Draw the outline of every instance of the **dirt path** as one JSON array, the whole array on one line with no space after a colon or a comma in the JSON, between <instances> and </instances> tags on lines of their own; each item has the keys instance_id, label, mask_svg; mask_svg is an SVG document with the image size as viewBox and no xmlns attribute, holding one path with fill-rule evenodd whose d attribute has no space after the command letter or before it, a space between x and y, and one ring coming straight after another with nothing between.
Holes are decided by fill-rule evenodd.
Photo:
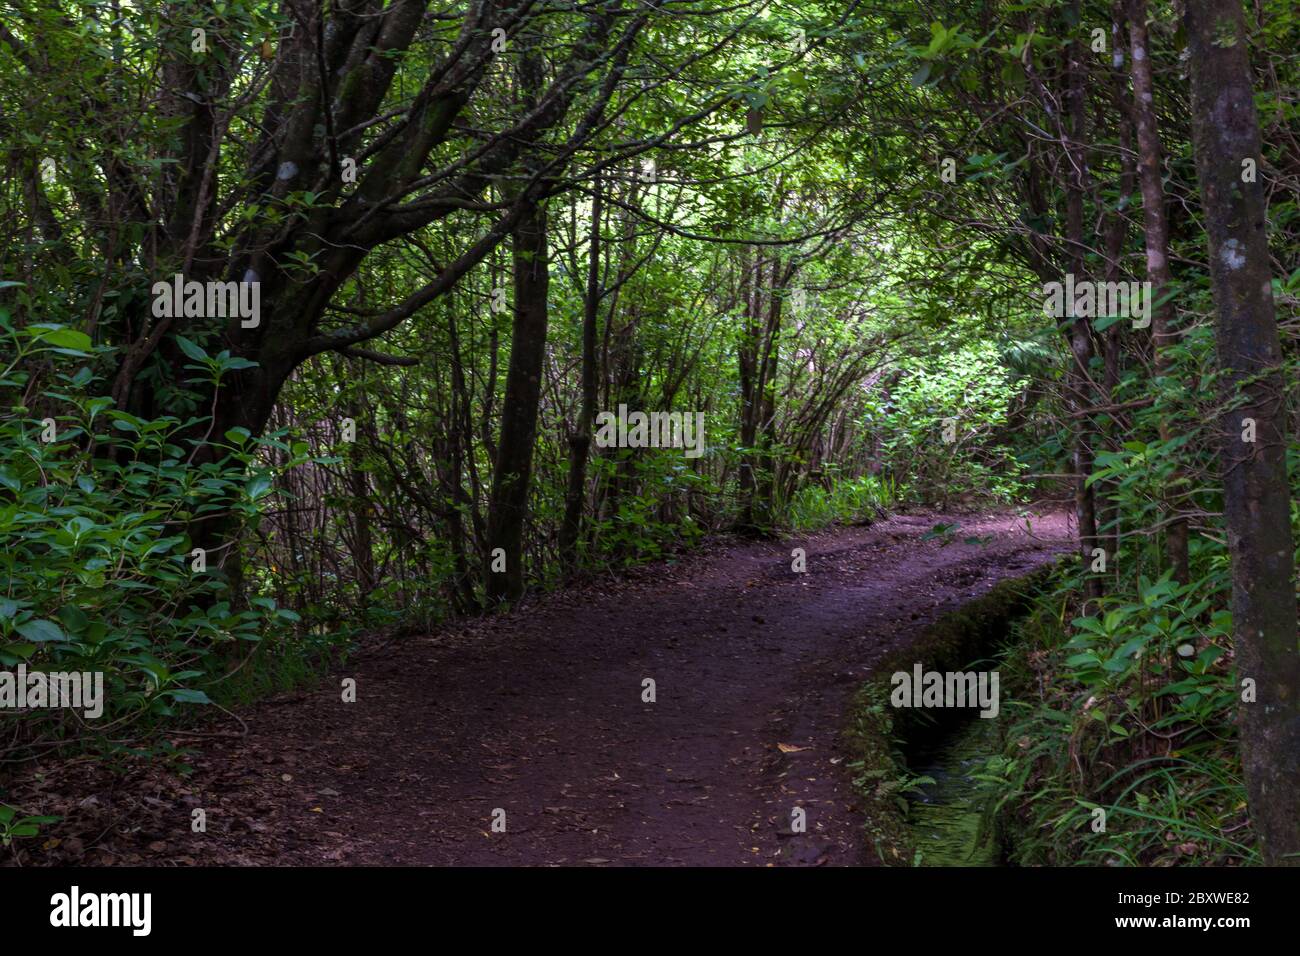
<instances>
[{"instance_id":1,"label":"dirt path","mask_svg":"<svg viewBox=\"0 0 1300 956\"><path fill-rule=\"evenodd\" d=\"M1035 516L1028 535L1022 518L948 518L928 513L781 543L729 543L672 566L647 568L616 584L554 594L507 615L362 650L326 685L312 692L268 701L247 713L248 735L203 743L192 777L155 790L156 813L104 836L96 852L119 862L418 864L854 864L871 862L837 745L849 696L884 651L909 640L938 615L1048 560L1068 545L1066 518L1059 514ZM941 519L962 522L956 540L947 544L921 537ZM192 807L206 808L207 834L189 833ZM806 808L807 834L789 834L793 807ZM806 548L808 574L791 572L791 548ZM344 704L339 687L342 677L356 678L357 702ZM491 833L492 813L505 810L506 833ZM655 680L656 702L641 701L645 678Z\"/></svg>"}]
</instances>

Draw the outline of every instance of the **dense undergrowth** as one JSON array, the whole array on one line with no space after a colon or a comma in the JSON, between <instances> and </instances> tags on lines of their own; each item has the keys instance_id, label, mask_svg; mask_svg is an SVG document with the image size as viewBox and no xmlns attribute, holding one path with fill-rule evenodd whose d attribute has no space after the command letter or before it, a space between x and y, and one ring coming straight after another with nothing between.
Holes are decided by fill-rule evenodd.
<instances>
[{"instance_id":1,"label":"dense undergrowth","mask_svg":"<svg viewBox=\"0 0 1300 956\"><path fill-rule=\"evenodd\" d=\"M291 453L290 468L305 460L274 433L253 441L245 434L227 434L222 459L202 464L193 462L194 431L204 420L162 416L149 421L115 409L92 370L93 346L85 334L52 323L15 328L0 310L0 333L14 349L0 381L8 412L0 421L0 534L5 542L0 561L6 586L0 598L0 665L32 671L102 673L105 711L90 728L73 709L33 710L4 741L4 754L39 753L54 745L130 741L145 728L176 717L188 705L240 698L258 681L275 683L312 654L307 635L293 631L300 615L265 595L233 589L224 554L200 554L191 547L191 528L206 518L219 517L237 527L255 528L261 499L269 492L276 472L259 462L258 449L274 446ZM229 356L209 357L196 350L195 363L216 378L225 372ZM23 363L45 362L44 387L32 394ZM292 645L258 653L263 640L294 634ZM242 671L260 678L230 678Z\"/></svg>"},{"instance_id":2,"label":"dense undergrowth","mask_svg":"<svg viewBox=\"0 0 1300 956\"><path fill-rule=\"evenodd\" d=\"M860 692L847 738L871 838L882 861L898 865L926 862L908 827L911 793L929 780L908 769L908 754L944 731L924 712L891 708L887 672L921 660L927 670L997 669L1001 677L1001 713L994 726L1001 749L976 766L970 804L983 815L979 831L961 835L972 845L993 843L1001 860L1014 865L1088 865L1129 866L1258 864L1259 856L1247 809L1235 724L1242 689L1231 652L1227 569L1221 556L1203 548L1199 564L1206 572L1187 585L1143 578L1134 582L1134 597L1104 597L1093 614L1081 614L1078 575L1065 564L1031 582L1014 582L929 629L909 650L881 666L883 675ZM1038 595L1025 601L1025 588Z\"/></svg>"},{"instance_id":3,"label":"dense undergrowth","mask_svg":"<svg viewBox=\"0 0 1300 956\"><path fill-rule=\"evenodd\" d=\"M1252 684L1239 672L1232 639L1231 580L1221 497L1207 478L1214 473L1215 423L1211 386L1197 396L1177 387L1177 381L1213 381L1212 351L1205 328L1190 329L1170 376L1159 381L1156 401L1124 423L1109 450L1098 453L1090 480L1108 517L1099 530L1117 543L1108 561L1077 564L1062 573L1024 624L1001 662L1008 701L999 724L1006 750L986 767L986 798L1008 835L1009 859L1015 862L1098 865L1224 865L1259 862L1243 784L1237 729L1239 708L1255 703ZM1187 582L1179 584L1165 560L1162 511L1173 497L1191 527ZM1167 440L1156 437L1160 418L1177 421ZM1300 445L1293 438L1289 454L1293 476L1300 464ZM1086 599L1088 578L1100 581L1102 596ZM1120 395L1136 394L1140 385L1132 376L1121 385ZM1300 532L1300 506L1292 500L1292 528Z\"/></svg>"},{"instance_id":4,"label":"dense undergrowth","mask_svg":"<svg viewBox=\"0 0 1300 956\"><path fill-rule=\"evenodd\" d=\"M1080 615L1077 579L1062 574L1031 616L1016 626L1016 638L1000 660L1006 697L1000 730L1005 749L982 770L984 796L1002 831L1010 862L1028 864L1141 865L1220 865L1259 862L1246 808L1235 726L1237 709L1243 693L1230 644L1229 585L1223 557L1208 554L1198 563L1203 573L1186 586L1168 578L1134 580L1132 593L1103 598L1094 615Z\"/></svg>"}]
</instances>

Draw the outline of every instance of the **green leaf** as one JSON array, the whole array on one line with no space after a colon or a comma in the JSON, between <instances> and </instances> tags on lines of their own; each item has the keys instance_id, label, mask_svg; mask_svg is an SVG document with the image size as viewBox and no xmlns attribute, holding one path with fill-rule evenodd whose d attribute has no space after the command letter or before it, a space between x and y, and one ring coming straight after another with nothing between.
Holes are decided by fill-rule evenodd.
<instances>
[{"instance_id":1,"label":"green leaf","mask_svg":"<svg viewBox=\"0 0 1300 956\"><path fill-rule=\"evenodd\" d=\"M246 487L246 492L250 498L256 500L266 493L271 488L272 482L269 476L263 475L258 475L251 479Z\"/></svg>"},{"instance_id":2,"label":"green leaf","mask_svg":"<svg viewBox=\"0 0 1300 956\"><path fill-rule=\"evenodd\" d=\"M86 629L90 622L89 617L79 608L73 605L66 605L57 612L58 617L68 631L73 634L80 634Z\"/></svg>"},{"instance_id":3,"label":"green leaf","mask_svg":"<svg viewBox=\"0 0 1300 956\"><path fill-rule=\"evenodd\" d=\"M82 352L92 349L93 343L90 337L84 333L70 328L58 328L40 335L40 339L56 347Z\"/></svg>"},{"instance_id":4,"label":"green leaf","mask_svg":"<svg viewBox=\"0 0 1300 956\"><path fill-rule=\"evenodd\" d=\"M203 691L191 689L177 689L166 692L173 700L186 703L207 704L211 703L210 698Z\"/></svg>"},{"instance_id":5,"label":"green leaf","mask_svg":"<svg viewBox=\"0 0 1300 956\"><path fill-rule=\"evenodd\" d=\"M36 643L62 641L68 640L66 634L56 623L47 619L38 619L25 622L16 626L17 632L31 641Z\"/></svg>"},{"instance_id":6,"label":"green leaf","mask_svg":"<svg viewBox=\"0 0 1300 956\"><path fill-rule=\"evenodd\" d=\"M176 338L177 343L186 356L195 361L201 362L208 359L207 353L199 346L184 336L177 335Z\"/></svg>"},{"instance_id":7,"label":"green leaf","mask_svg":"<svg viewBox=\"0 0 1300 956\"><path fill-rule=\"evenodd\" d=\"M37 645L30 643L10 643L0 647L0 660L10 667L30 659L37 649Z\"/></svg>"}]
</instances>

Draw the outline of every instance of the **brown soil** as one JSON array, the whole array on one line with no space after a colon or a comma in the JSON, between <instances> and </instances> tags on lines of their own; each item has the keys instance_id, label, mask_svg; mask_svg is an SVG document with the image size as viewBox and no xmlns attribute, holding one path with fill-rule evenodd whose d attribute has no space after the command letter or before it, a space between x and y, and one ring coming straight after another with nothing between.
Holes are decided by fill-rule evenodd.
<instances>
[{"instance_id":1,"label":"brown soil","mask_svg":"<svg viewBox=\"0 0 1300 956\"><path fill-rule=\"evenodd\" d=\"M642 568L621 580L554 593L499 616L463 622L423 637L366 643L330 681L310 691L267 700L240 714L247 733L175 741L195 749L187 776L144 762L112 777L94 760L51 766L11 786L9 801L30 812L65 816L23 850L21 862L114 864L800 865L872 863L839 741L850 696L886 651L904 646L938 616L988 591L998 580L1027 573L1070 546L1066 516L1050 513L1023 517L916 515L774 543L722 541L679 563ZM921 539L940 520L960 522L954 541ZM808 574L791 572L791 548L806 548ZM206 809L207 833L191 833L191 809ZM806 811L807 833L790 833L793 808ZM344 704L340 684L354 677L358 701ZM505 810L506 833L492 832L493 811ZM646 677L655 680L656 702L641 700Z\"/></svg>"}]
</instances>

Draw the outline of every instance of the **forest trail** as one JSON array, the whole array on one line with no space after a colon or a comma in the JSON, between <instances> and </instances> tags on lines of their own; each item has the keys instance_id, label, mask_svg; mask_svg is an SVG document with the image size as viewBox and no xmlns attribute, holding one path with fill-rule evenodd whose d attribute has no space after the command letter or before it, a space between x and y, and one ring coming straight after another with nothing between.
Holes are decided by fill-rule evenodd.
<instances>
[{"instance_id":1,"label":"forest trail","mask_svg":"<svg viewBox=\"0 0 1300 956\"><path fill-rule=\"evenodd\" d=\"M157 816L106 835L96 850L124 862L449 865L870 864L838 742L849 698L884 652L908 641L938 616L988 591L999 580L1027 573L1069 547L1069 520L1059 512L1020 518L1009 514L971 517L927 513L778 542L724 542L678 562L641 568L621 580L554 593L504 615L461 623L430 635L365 646L321 687L264 701L245 714L248 735L203 741L192 763L196 772L171 793L155 786ZM189 821L192 806L207 809L206 834L177 833L176 820ZM961 523L951 543L922 537L940 520ZM807 811L807 833L790 835L791 808ZM807 549L808 574L791 572L793 547ZM349 676L357 681L357 702L342 703L340 681ZM656 681L656 703L642 703L642 679ZM495 808L506 812L506 833L490 832Z\"/></svg>"}]
</instances>

